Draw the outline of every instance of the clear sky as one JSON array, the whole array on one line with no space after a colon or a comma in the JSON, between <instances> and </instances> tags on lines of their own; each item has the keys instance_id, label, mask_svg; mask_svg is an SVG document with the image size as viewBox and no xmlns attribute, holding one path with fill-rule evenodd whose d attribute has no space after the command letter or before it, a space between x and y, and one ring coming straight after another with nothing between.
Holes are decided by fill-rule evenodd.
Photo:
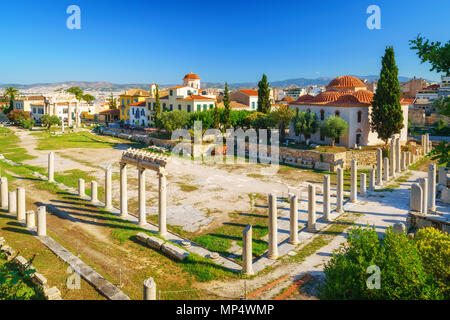
<instances>
[{"instance_id":1,"label":"clear sky","mask_svg":"<svg viewBox=\"0 0 450 320\"><path fill-rule=\"evenodd\" d=\"M259 80L263 71L271 81L302 77L311 78L349 74L365 75L379 74L381 57L387 45L394 45L400 75L422 77L437 81L440 76L429 71L429 64L421 64L415 53L409 49L408 41L420 33L430 39L445 42L450 39L450 0L382 0L319 0L313 1L223 0L171 1L135 0L15 0L2 2L0 13L0 83L24 83L67 81L109 81L117 83L178 83L186 72L192 71L208 82L251 82ZM73 3L81 8L81 30L70 30L66 27L67 7ZM381 30L368 30L366 8L373 3L381 8Z\"/></svg>"}]
</instances>

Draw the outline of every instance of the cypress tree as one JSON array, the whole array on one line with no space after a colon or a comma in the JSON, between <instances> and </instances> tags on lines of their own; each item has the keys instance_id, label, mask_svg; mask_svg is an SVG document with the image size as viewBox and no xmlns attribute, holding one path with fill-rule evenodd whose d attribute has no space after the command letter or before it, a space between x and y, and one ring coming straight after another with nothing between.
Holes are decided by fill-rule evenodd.
<instances>
[{"instance_id":1,"label":"cypress tree","mask_svg":"<svg viewBox=\"0 0 450 320\"><path fill-rule=\"evenodd\" d=\"M218 129L219 129L220 125L219 116L219 111L216 103L215 102L214 111L214 115L213 128Z\"/></svg>"},{"instance_id":2,"label":"cypress tree","mask_svg":"<svg viewBox=\"0 0 450 320\"><path fill-rule=\"evenodd\" d=\"M155 104L153 117L154 125L157 126L157 122L159 118L160 120L161 114L161 107L159 99L159 89L158 85L156 85L155 96Z\"/></svg>"},{"instance_id":3,"label":"cypress tree","mask_svg":"<svg viewBox=\"0 0 450 320\"><path fill-rule=\"evenodd\" d=\"M398 67L396 66L393 47L387 47L384 55L382 59L382 66L376 92L374 96L372 104L371 123L371 130L377 133L379 138L386 142L394 134L398 134L403 127L403 115L400 103L400 88L398 78Z\"/></svg>"},{"instance_id":4,"label":"cypress tree","mask_svg":"<svg viewBox=\"0 0 450 320\"><path fill-rule=\"evenodd\" d=\"M227 129L231 127L230 116L230 100L228 86L226 82L225 84L225 89L223 102L224 102L225 111L224 115L225 117L224 121L225 127L225 129Z\"/></svg>"},{"instance_id":5,"label":"cypress tree","mask_svg":"<svg viewBox=\"0 0 450 320\"><path fill-rule=\"evenodd\" d=\"M258 84L258 112L261 112L267 114L270 112L271 105L270 102L270 93L269 84L267 80L267 77L264 73L261 80Z\"/></svg>"}]
</instances>

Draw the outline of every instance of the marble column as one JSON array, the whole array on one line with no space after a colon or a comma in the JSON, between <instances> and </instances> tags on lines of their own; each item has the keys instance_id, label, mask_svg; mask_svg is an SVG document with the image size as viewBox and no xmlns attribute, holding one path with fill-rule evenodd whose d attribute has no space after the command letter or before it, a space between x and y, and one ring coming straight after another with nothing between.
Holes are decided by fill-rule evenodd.
<instances>
[{"instance_id":1,"label":"marble column","mask_svg":"<svg viewBox=\"0 0 450 320\"><path fill-rule=\"evenodd\" d=\"M26 211L25 205L26 206L25 190L24 188L18 187L17 190L17 220L20 221L25 221L26 219L25 213Z\"/></svg>"},{"instance_id":2,"label":"marble column","mask_svg":"<svg viewBox=\"0 0 450 320\"><path fill-rule=\"evenodd\" d=\"M147 222L146 221L146 193L145 172L145 168L139 167L138 168L138 182L139 188L138 192L139 212L139 224L140 226L144 226Z\"/></svg>"},{"instance_id":3,"label":"marble column","mask_svg":"<svg viewBox=\"0 0 450 320\"><path fill-rule=\"evenodd\" d=\"M112 170L110 166L109 167L105 169L105 209L110 210L112 209Z\"/></svg>"},{"instance_id":4,"label":"marble column","mask_svg":"<svg viewBox=\"0 0 450 320\"><path fill-rule=\"evenodd\" d=\"M364 197L367 195L366 188L366 175L365 173L361 173L360 176L360 194L363 198Z\"/></svg>"},{"instance_id":5,"label":"marble column","mask_svg":"<svg viewBox=\"0 0 450 320\"><path fill-rule=\"evenodd\" d=\"M373 166L369 171L369 185L368 189L371 191L374 191L375 189L375 169Z\"/></svg>"},{"instance_id":6,"label":"marble column","mask_svg":"<svg viewBox=\"0 0 450 320\"><path fill-rule=\"evenodd\" d=\"M395 167L395 171L396 173L400 173L401 169L400 168L400 162L401 152L400 139L398 134L396 135L395 144L396 155L395 157L396 163Z\"/></svg>"},{"instance_id":7,"label":"marble column","mask_svg":"<svg viewBox=\"0 0 450 320\"><path fill-rule=\"evenodd\" d=\"M243 231L243 247L242 256L243 274L246 275L253 275L254 273L252 265L252 225L248 225Z\"/></svg>"},{"instance_id":8,"label":"marble column","mask_svg":"<svg viewBox=\"0 0 450 320\"><path fill-rule=\"evenodd\" d=\"M351 162L351 182L350 180L351 187L350 198L350 202L354 203L357 202L357 171L358 173L357 164L357 160L355 159L354 158Z\"/></svg>"},{"instance_id":9,"label":"marble column","mask_svg":"<svg viewBox=\"0 0 450 320\"><path fill-rule=\"evenodd\" d=\"M44 206L39 206L37 210L37 236L45 236L47 235L46 217L46 207Z\"/></svg>"},{"instance_id":10,"label":"marble column","mask_svg":"<svg viewBox=\"0 0 450 320\"><path fill-rule=\"evenodd\" d=\"M278 238L277 215L277 198L275 194L269 194L268 200L269 204L269 223L268 228L269 233L268 256L269 259L278 259Z\"/></svg>"},{"instance_id":11,"label":"marble column","mask_svg":"<svg viewBox=\"0 0 450 320\"><path fill-rule=\"evenodd\" d=\"M428 178L423 178L419 179L419 184L422 189L423 194L423 198L422 213L427 214L428 212Z\"/></svg>"},{"instance_id":12,"label":"marble column","mask_svg":"<svg viewBox=\"0 0 450 320\"><path fill-rule=\"evenodd\" d=\"M54 182L54 152L50 152L48 155L48 182Z\"/></svg>"},{"instance_id":13,"label":"marble column","mask_svg":"<svg viewBox=\"0 0 450 320\"><path fill-rule=\"evenodd\" d=\"M167 204L166 193L167 193L166 188L166 173L165 169L161 168L160 168L158 173L159 183L159 232L160 236L164 237L167 236L166 208Z\"/></svg>"},{"instance_id":14,"label":"marble column","mask_svg":"<svg viewBox=\"0 0 450 320\"><path fill-rule=\"evenodd\" d=\"M310 184L308 186L308 221L307 228L308 232L315 232L316 230L316 189L314 185Z\"/></svg>"},{"instance_id":15,"label":"marble column","mask_svg":"<svg viewBox=\"0 0 450 320\"><path fill-rule=\"evenodd\" d=\"M337 169L337 184L336 203L336 210L339 214L344 212L343 202L344 194L344 186L343 169L339 166Z\"/></svg>"},{"instance_id":16,"label":"marble column","mask_svg":"<svg viewBox=\"0 0 450 320\"><path fill-rule=\"evenodd\" d=\"M330 213L331 209L330 202L331 202L330 189L330 177L327 173L327 175L324 175L323 188L323 220L326 221L331 221Z\"/></svg>"},{"instance_id":17,"label":"marble column","mask_svg":"<svg viewBox=\"0 0 450 320\"><path fill-rule=\"evenodd\" d=\"M428 169L428 210L432 212L436 212L436 164L429 164Z\"/></svg>"},{"instance_id":18,"label":"marble column","mask_svg":"<svg viewBox=\"0 0 450 320\"><path fill-rule=\"evenodd\" d=\"M383 164L382 149L378 148L377 149L377 180L376 184L379 186L381 186L383 182L382 181Z\"/></svg>"},{"instance_id":19,"label":"marble column","mask_svg":"<svg viewBox=\"0 0 450 320\"><path fill-rule=\"evenodd\" d=\"M292 195L290 198L290 234L289 243L294 244L294 245L298 243L298 199L296 195Z\"/></svg>"},{"instance_id":20,"label":"marble column","mask_svg":"<svg viewBox=\"0 0 450 320\"><path fill-rule=\"evenodd\" d=\"M422 189L419 184L415 183L411 185L410 202L410 211L415 211L421 213L423 212L423 207L422 209L423 203L423 193Z\"/></svg>"},{"instance_id":21,"label":"marble column","mask_svg":"<svg viewBox=\"0 0 450 320\"><path fill-rule=\"evenodd\" d=\"M127 217L128 215L128 206L127 202L128 198L127 191L127 168L125 163L120 163L120 213L121 217Z\"/></svg>"},{"instance_id":22,"label":"marble column","mask_svg":"<svg viewBox=\"0 0 450 320\"><path fill-rule=\"evenodd\" d=\"M390 157L389 166L390 164L389 172L389 176L394 177L395 175L396 169L395 171L396 159L395 160L396 152L396 139L394 134L391 138L390 149Z\"/></svg>"},{"instance_id":23,"label":"marble column","mask_svg":"<svg viewBox=\"0 0 450 320\"><path fill-rule=\"evenodd\" d=\"M76 127L79 128L81 127L80 115L80 111L79 108L78 103L75 103L75 113Z\"/></svg>"},{"instance_id":24,"label":"marble column","mask_svg":"<svg viewBox=\"0 0 450 320\"><path fill-rule=\"evenodd\" d=\"M439 167L438 172L438 184L446 187L447 185L447 179L448 169L445 167Z\"/></svg>"},{"instance_id":25,"label":"marble column","mask_svg":"<svg viewBox=\"0 0 450 320\"><path fill-rule=\"evenodd\" d=\"M389 159L386 157L384 157L384 180L386 183L389 179L390 168L389 167Z\"/></svg>"},{"instance_id":26,"label":"marble column","mask_svg":"<svg viewBox=\"0 0 450 320\"><path fill-rule=\"evenodd\" d=\"M26 227L29 229L31 229L35 227L36 226L35 217L35 212L33 211L30 211L26 212Z\"/></svg>"},{"instance_id":27,"label":"marble column","mask_svg":"<svg viewBox=\"0 0 450 320\"><path fill-rule=\"evenodd\" d=\"M143 281L143 300L156 300L156 284L152 277L151 277Z\"/></svg>"},{"instance_id":28,"label":"marble column","mask_svg":"<svg viewBox=\"0 0 450 320\"><path fill-rule=\"evenodd\" d=\"M421 135L421 143L422 149L424 156L427 152L426 147L427 144L426 143L426 137L425 135Z\"/></svg>"},{"instance_id":29,"label":"marble column","mask_svg":"<svg viewBox=\"0 0 450 320\"><path fill-rule=\"evenodd\" d=\"M68 126L71 127L72 125L72 103L69 102L68 105Z\"/></svg>"},{"instance_id":30,"label":"marble column","mask_svg":"<svg viewBox=\"0 0 450 320\"><path fill-rule=\"evenodd\" d=\"M91 181L91 203L94 204L98 202L98 192L97 188L98 186L96 181Z\"/></svg>"},{"instance_id":31,"label":"marble column","mask_svg":"<svg viewBox=\"0 0 450 320\"><path fill-rule=\"evenodd\" d=\"M1 180L0 189L0 195L1 207L2 209L6 209L8 206L8 181L6 177L1 177L0 182Z\"/></svg>"},{"instance_id":32,"label":"marble column","mask_svg":"<svg viewBox=\"0 0 450 320\"><path fill-rule=\"evenodd\" d=\"M17 212L17 196L16 191L9 191L8 194L8 213L11 214L16 214Z\"/></svg>"},{"instance_id":33,"label":"marble column","mask_svg":"<svg viewBox=\"0 0 450 320\"><path fill-rule=\"evenodd\" d=\"M78 194L80 197L84 197L85 195L85 180L80 178L78 181Z\"/></svg>"},{"instance_id":34,"label":"marble column","mask_svg":"<svg viewBox=\"0 0 450 320\"><path fill-rule=\"evenodd\" d=\"M405 152L401 152L400 167L400 171L404 171L405 169Z\"/></svg>"}]
</instances>

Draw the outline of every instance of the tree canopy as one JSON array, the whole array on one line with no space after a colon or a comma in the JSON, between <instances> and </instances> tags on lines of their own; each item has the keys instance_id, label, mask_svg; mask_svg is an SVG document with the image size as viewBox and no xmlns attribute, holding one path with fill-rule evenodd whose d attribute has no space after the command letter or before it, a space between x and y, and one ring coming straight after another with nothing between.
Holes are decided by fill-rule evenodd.
<instances>
[{"instance_id":1,"label":"tree canopy","mask_svg":"<svg viewBox=\"0 0 450 320\"><path fill-rule=\"evenodd\" d=\"M296 135L304 135L305 139L319 130L319 122L316 114L314 113L303 111L298 111L293 118L293 128Z\"/></svg>"},{"instance_id":2,"label":"tree canopy","mask_svg":"<svg viewBox=\"0 0 450 320\"><path fill-rule=\"evenodd\" d=\"M268 82L267 77L264 73L260 82L259 80L258 87L258 112L261 112L267 114L269 113L271 108L269 83Z\"/></svg>"},{"instance_id":3,"label":"tree canopy","mask_svg":"<svg viewBox=\"0 0 450 320\"><path fill-rule=\"evenodd\" d=\"M443 45L439 41L431 42L423 37L419 34L415 39L409 41L410 49L417 51L417 56L421 59L421 63L427 62L431 64L431 68L430 71L435 71L439 73L445 73L448 77L450 74L450 41Z\"/></svg>"},{"instance_id":4,"label":"tree canopy","mask_svg":"<svg viewBox=\"0 0 450 320\"><path fill-rule=\"evenodd\" d=\"M332 139L332 146L336 145L335 144L335 140L338 138L343 136L348 130L348 123L343 119L337 116L330 116L324 121L320 127L320 132L322 136L327 137Z\"/></svg>"}]
</instances>

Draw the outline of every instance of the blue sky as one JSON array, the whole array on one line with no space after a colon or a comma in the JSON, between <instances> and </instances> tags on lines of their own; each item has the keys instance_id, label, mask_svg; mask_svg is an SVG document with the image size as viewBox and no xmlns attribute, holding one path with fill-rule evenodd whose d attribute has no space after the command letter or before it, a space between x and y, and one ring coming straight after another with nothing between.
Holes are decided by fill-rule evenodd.
<instances>
[{"instance_id":1,"label":"blue sky","mask_svg":"<svg viewBox=\"0 0 450 320\"><path fill-rule=\"evenodd\" d=\"M2 42L0 53L0 83L29 83L77 80L90 81L109 81L117 83L179 83L184 74L190 71L197 73L203 81L220 82L243 82L259 80L264 71L271 81L302 77L311 78L349 74L367 75L379 73L381 57L387 45L394 45L400 75L422 77L438 81L439 75L429 72L429 65L420 63L415 53L409 49L408 41L420 33L433 40L448 41L450 34L448 19L450 0L395 0L287 1L249 0L209 1L97 0L15 0L2 3L0 13L0 38ZM70 30L66 28L67 8L71 3L81 7L81 30ZM377 4L381 10L381 30L369 30L366 26L367 6Z\"/></svg>"}]
</instances>

